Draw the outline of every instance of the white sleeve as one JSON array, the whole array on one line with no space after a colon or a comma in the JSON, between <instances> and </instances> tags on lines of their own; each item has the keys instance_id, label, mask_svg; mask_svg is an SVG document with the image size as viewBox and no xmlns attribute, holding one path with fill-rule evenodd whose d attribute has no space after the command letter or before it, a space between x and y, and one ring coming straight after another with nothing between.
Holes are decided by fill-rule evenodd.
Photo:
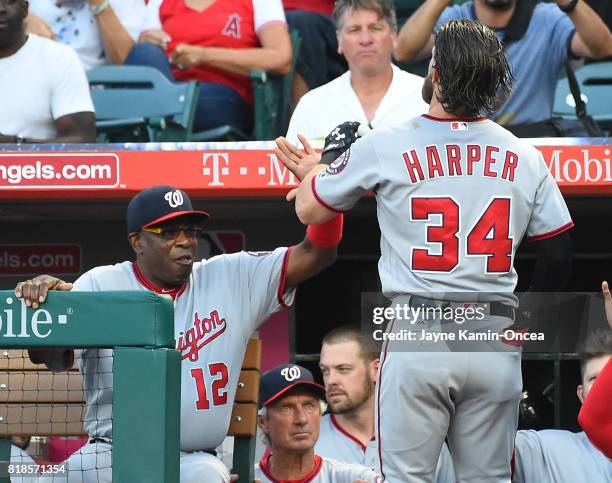
<instances>
[{"instance_id":1,"label":"white sleeve","mask_svg":"<svg viewBox=\"0 0 612 483\"><path fill-rule=\"evenodd\" d=\"M269 252L239 252L241 280L246 281L246 285L249 307L255 326L247 327L248 338L256 328L271 315L284 307L290 306L293 302L296 287L285 288L285 280L290 248L281 247Z\"/></svg>"},{"instance_id":2,"label":"white sleeve","mask_svg":"<svg viewBox=\"0 0 612 483\"><path fill-rule=\"evenodd\" d=\"M72 291L94 291L98 290L94 286L94 279L91 275L91 271L88 271L80 276L73 284Z\"/></svg>"},{"instance_id":3,"label":"white sleeve","mask_svg":"<svg viewBox=\"0 0 612 483\"><path fill-rule=\"evenodd\" d=\"M79 112L94 112L94 109L90 94L89 86L84 69L75 51L71 47L63 46L62 64L56 65L55 71L49 74L53 76L51 100L51 113L54 120L66 115L73 114Z\"/></svg>"},{"instance_id":4,"label":"white sleeve","mask_svg":"<svg viewBox=\"0 0 612 483\"><path fill-rule=\"evenodd\" d=\"M538 152L540 170L545 170L545 173L537 189L533 208L527 229L527 237L528 241L536 241L541 240L555 236L574 226L568 209L560 191L541 154Z\"/></svg>"},{"instance_id":5,"label":"white sleeve","mask_svg":"<svg viewBox=\"0 0 612 483\"><path fill-rule=\"evenodd\" d=\"M542 447L542 443L537 431L531 430L520 430L516 432L515 441L514 470L513 483L525 483L542 481L546 481L544 471L546 464Z\"/></svg>"},{"instance_id":6,"label":"white sleeve","mask_svg":"<svg viewBox=\"0 0 612 483\"><path fill-rule=\"evenodd\" d=\"M314 195L323 206L334 211L342 212L351 209L365 192L373 189L382 180L380 163L373 146L372 138L374 133L358 140L326 169L313 178L312 186Z\"/></svg>"},{"instance_id":7,"label":"white sleeve","mask_svg":"<svg viewBox=\"0 0 612 483\"><path fill-rule=\"evenodd\" d=\"M119 21L135 42L143 30L156 27L148 24L149 19L147 12L152 8L151 4L156 2L159 7L159 0L151 0L147 6L144 0L110 0L110 3Z\"/></svg>"},{"instance_id":8,"label":"white sleeve","mask_svg":"<svg viewBox=\"0 0 612 483\"><path fill-rule=\"evenodd\" d=\"M299 101L291 116L286 137L290 142L299 147L301 147L298 137L298 134L302 134L309 140L313 140L313 134L312 123L317 117L309 108L310 104L308 100L308 94L306 94Z\"/></svg>"},{"instance_id":9,"label":"white sleeve","mask_svg":"<svg viewBox=\"0 0 612 483\"><path fill-rule=\"evenodd\" d=\"M286 22L283 6L281 0L252 0L254 15L254 27L256 33L267 24L277 22L285 24Z\"/></svg>"}]
</instances>

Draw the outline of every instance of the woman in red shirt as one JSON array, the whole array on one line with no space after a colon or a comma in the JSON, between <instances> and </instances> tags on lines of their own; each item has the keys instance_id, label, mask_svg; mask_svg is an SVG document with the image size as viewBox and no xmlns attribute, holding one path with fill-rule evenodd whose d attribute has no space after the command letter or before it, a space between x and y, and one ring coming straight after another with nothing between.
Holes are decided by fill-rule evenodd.
<instances>
[{"instance_id":1,"label":"woman in red shirt","mask_svg":"<svg viewBox=\"0 0 612 483\"><path fill-rule=\"evenodd\" d=\"M291 44L282 7L281 0L162 0L159 9L160 28L147 31L141 35L140 42L130 53L125 63L133 65L150 65L160 69L170 80L185 81L196 80L200 82L200 93L196 110L194 130L198 131L229 124L250 132L252 113L252 86L248 75L251 70L258 69L284 74L289 73L291 62Z\"/></svg>"}]
</instances>

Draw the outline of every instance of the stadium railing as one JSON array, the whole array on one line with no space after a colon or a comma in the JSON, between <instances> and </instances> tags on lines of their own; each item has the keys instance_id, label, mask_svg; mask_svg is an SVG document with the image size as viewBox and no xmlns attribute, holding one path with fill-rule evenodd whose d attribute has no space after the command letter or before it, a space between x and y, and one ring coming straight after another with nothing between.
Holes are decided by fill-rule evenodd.
<instances>
[{"instance_id":1,"label":"stadium railing","mask_svg":"<svg viewBox=\"0 0 612 483\"><path fill-rule=\"evenodd\" d=\"M113 348L113 480L117 481L171 483L179 481L180 369L180 353L174 349L173 305L170 299L146 292L121 291L100 293L84 293L56 292L50 294L46 303L37 310L29 308L10 291L0 291L0 345L6 349L47 348ZM0 384L0 437L4 438L0 445L0 481L8 481L11 444L9 437L14 435L82 434L83 394L76 388L80 378L65 374L37 373L37 368L21 359L21 367L14 365L15 358L2 361L0 377L8 383Z\"/></svg>"}]
</instances>

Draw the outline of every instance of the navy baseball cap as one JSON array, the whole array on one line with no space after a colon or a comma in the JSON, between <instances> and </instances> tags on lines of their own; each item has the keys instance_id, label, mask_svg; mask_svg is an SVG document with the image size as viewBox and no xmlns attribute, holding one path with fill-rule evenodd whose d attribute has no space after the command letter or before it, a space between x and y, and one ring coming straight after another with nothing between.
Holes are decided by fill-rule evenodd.
<instances>
[{"instance_id":1,"label":"navy baseball cap","mask_svg":"<svg viewBox=\"0 0 612 483\"><path fill-rule=\"evenodd\" d=\"M206 212L193 210L190 198L185 192L175 187L164 185L159 185L145 189L132 198L127 209L127 227L128 233L134 233L143 228L149 227L155 224L178 217L188 215L199 217L202 222L210 219L210 215Z\"/></svg>"},{"instance_id":2,"label":"navy baseball cap","mask_svg":"<svg viewBox=\"0 0 612 483\"><path fill-rule=\"evenodd\" d=\"M325 400L325 388L319 384L315 382L312 374L308 369L294 364L285 364L274 368L262 375L260 382L260 387L259 408L267 406L291 389L300 386L308 388L317 396L321 399Z\"/></svg>"}]
</instances>

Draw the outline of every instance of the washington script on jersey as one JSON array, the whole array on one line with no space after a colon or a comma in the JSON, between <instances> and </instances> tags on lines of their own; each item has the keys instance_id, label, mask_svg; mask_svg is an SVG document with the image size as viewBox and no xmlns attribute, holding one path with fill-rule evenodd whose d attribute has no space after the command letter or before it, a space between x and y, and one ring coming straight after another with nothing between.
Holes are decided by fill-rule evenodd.
<instances>
[{"instance_id":1,"label":"washington script on jersey","mask_svg":"<svg viewBox=\"0 0 612 483\"><path fill-rule=\"evenodd\" d=\"M7 297L4 302L9 307L1 307L0 320L0 336L6 338L14 338L12 337L25 338L33 337L40 338L46 338L52 333L52 329L54 322L63 325L67 324L68 320L67 314L59 314L56 321L49 311L44 309L39 309L32 311L28 311L26 306L24 300L18 301L18 304L13 305L16 300L11 297Z\"/></svg>"},{"instance_id":2,"label":"washington script on jersey","mask_svg":"<svg viewBox=\"0 0 612 483\"><path fill-rule=\"evenodd\" d=\"M465 147L454 144L447 144L439 148L435 145L429 145L425 147L425 154L426 164L422 163L415 148L402 154L412 183L416 183L429 179L448 176L472 176L476 175L500 178L510 182L514 182L515 172L519 159L517 154L509 150L499 154L501 148L494 146L483 146L476 144L469 144ZM462 164L466 167L465 174L462 170ZM461 163L464 158L467 162Z\"/></svg>"},{"instance_id":3,"label":"washington script on jersey","mask_svg":"<svg viewBox=\"0 0 612 483\"><path fill-rule=\"evenodd\" d=\"M177 344L177 350L181 351L181 360L188 359L193 362L197 362L199 358L199 351L208 344L225 332L227 326L225 318L221 318L217 310L212 310L208 318L203 316L200 320L197 311L194 315L193 327L184 332L179 332L179 336Z\"/></svg>"}]
</instances>

